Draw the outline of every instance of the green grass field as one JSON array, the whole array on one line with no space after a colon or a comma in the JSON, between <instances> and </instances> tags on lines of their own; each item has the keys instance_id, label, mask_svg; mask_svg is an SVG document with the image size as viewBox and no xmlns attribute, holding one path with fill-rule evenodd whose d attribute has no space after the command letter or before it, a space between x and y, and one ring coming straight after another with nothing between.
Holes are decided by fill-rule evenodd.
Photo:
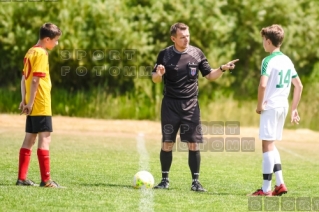
<instances>
[{"instance_id":1,"label":"green grass field","mask_svg":"<svg viewBox=\"0 0 319 212\"><path fill-rule=\"evenodd\" d=\"M16 187L15 183L17 176L18 154L24 135L24 117L11 115L0 115L0 211L184 211L247 211L254 209L248 204L258 199L252 199L246 196L261 186L262 181L260 141L256 138L256 150L252 152L201 152L202 160L200 181L209 192L203 193L197 193L190 191L191 177L187 162L188 152L175 151L173 155L173 162L170 173L170 190L139 190L132 188L131 183L133 177L136 172L143 169L150 171L153 175L157 184L161 178L159 157L160 145L160 123L143 121L111 121L58 117L53 117L54 131L52 135L51 152L51 177L67 189L56 189L33 187ZM287 129L284 133L284 140L277 144L283 163L284 180L290 192L283 197L271 197L272 203L267 202L269 198L262 199L264 212L270 206L282 211L279 205L289 197L294 200L296 211L301 211L308 206L318 207L319 197L319 151L318 133L306 130L293 131ZM36 146L34 146L28 177L39 183L40 177L36 153ZM257 128L242 128L240 137L255 137L259 134ZM145 137L139 137L138 132L143 132ZM308 199L313 200L313 204L307 203ZM299 205L306 199L306 205Z\"/></svg>"}]
</instances>

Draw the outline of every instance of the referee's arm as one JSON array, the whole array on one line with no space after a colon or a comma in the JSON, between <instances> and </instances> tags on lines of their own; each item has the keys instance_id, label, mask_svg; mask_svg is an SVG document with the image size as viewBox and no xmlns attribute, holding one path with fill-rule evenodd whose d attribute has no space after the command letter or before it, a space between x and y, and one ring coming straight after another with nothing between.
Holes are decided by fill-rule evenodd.
<instances>
[{"instance_id":1,"label":"referee's arm","mask_svg":"<svg viewBox=\"0 0 319 212\"><path fill-rule=\"evenodd\" d=\"M162 82L162 76L156 73L157 72L152 72L152 80L154 83L158 83Z\"/></svg>"},{"instance_id":2,"label":"referee's arm","mask_svg":"<svg viewBox=\"0 0 319 212\"><path fill-rule=\"evenodd\" d=\"M213 81L219 78L224 72L224 71L219 68L215 69L211 69L211 72L209 74L205 76L207 80L208 79L209 81Z\"/></svg>"},{"instance_id":3,"label":"referee's arm","mask_svg":"<svg viewBox=\"0 0 319 212\"><path fill-rule=\"evenodd\" d=\"M240 60L238 59L234 59L236 60L233 60L224 65L221 65L219 68L215 69L211 69L211 72L207 75L205 76L208 80L212 81L218 79L225 71L229 70L233 70L235 67L235 63Z\"/></svg>"},{"instance_id":4,"label":"referee's arm","mask_svg":"<svg viewBox=\"0 0 319 212\"><path fill-rule=\"evenodd\" d=\"M152 72L152 80L154 83L158 83L162 82L162 77L165 73L165 68L164 66L160 64L161 65L157 65L156 68L156 72Z\"/></svg>"}]
</instances>

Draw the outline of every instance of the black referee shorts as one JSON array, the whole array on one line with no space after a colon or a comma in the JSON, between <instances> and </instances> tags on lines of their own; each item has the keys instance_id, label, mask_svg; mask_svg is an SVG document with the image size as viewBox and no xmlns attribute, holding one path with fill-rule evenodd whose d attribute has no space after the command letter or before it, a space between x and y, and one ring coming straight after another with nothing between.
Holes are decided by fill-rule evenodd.
<instances>
[{"instance_id":1,"label":"black referee shorts","mask_svg":"<svg viewBox=\"0 0 319 212\"><path fill-rule=\"evenodd\" d=\"M164 97L162 101L161 114L162 136L163 134L162 140L163 142L167 141L171 142L175 142L178 130L180 130L180 136L182 142L201 143L203 142L203 138L202 134L200 118L200 111L198 101L197 99L175 99Z\"/></svg>"},{"instance_id":2,"label":"black referee shorts","mask_svg":"<svg viewBox=\"0 0 319 212\"><path fill-rule=\"evenodd\" d=\"M50 116L27 116L26 121L26 132L29 133L50 132L52 132L52 117Z\"/></svg>"}]
</instances>

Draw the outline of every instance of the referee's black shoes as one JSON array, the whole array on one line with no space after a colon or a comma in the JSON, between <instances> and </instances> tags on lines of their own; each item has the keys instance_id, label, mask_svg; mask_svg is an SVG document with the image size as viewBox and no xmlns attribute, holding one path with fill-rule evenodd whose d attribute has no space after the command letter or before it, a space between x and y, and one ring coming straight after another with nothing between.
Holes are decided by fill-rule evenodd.
<instances>
[{"instance_id":1,"label":"referee's black shoes","mask_svg":"<svg viewBox=\"0 0 319 212\"><path fill-rule=\"evenodd\" d=\"M201 192L206 192L206 189L204 189L198 180L193 180L191 188L192 191Z\"/></svg>"},{"instance_id":2,"label":"referee's black shoes","mask_svg":"<svg viewBox=\"0 0 319 212\"><path fill-rule=\"evenodd\" d=\"M158 185L153 188L155 189L168 189L169 187L169 179L167 178L162 178L162 180Z\"/></svg>"}]
</instances>

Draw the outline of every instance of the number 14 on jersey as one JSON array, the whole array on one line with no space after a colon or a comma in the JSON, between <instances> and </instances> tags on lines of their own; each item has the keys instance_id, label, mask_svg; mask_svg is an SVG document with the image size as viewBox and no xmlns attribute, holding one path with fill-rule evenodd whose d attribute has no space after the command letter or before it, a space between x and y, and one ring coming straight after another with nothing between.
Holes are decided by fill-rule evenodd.
<instances>
[{"instance_id":1,"label":"number 14 on jersey","mask_svg":"<svg viewBox=\"0 0 319 212\"><path fill-rule=\"evenodd\" d=\"M291 82L291 71L289 68L288 71L287 70L286 75L282 69L279 73L278 73L280 77L279 82L280 83L276 85L276 88L283 88L285 84L287 88Z\"/></svg>"}]
</instances>

